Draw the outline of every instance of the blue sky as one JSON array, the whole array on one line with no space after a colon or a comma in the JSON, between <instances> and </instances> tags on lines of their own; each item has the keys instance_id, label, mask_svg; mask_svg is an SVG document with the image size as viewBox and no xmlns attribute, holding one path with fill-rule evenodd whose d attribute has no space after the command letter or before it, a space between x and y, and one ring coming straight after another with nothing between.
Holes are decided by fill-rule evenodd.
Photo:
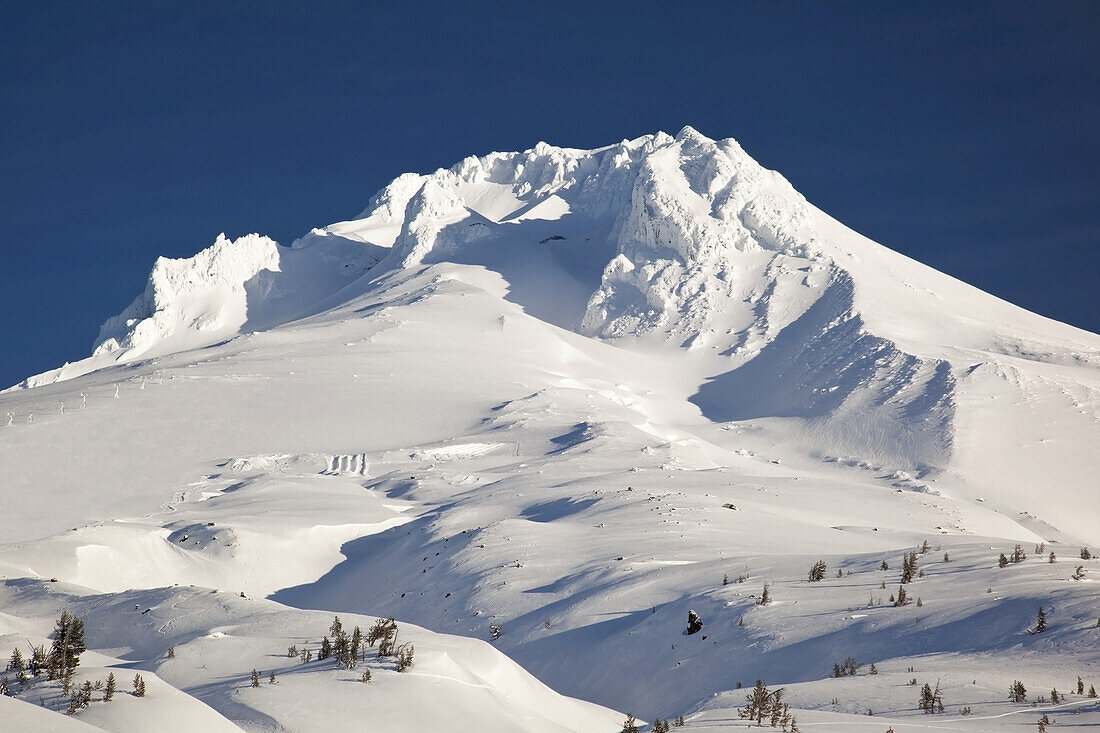
<instances>
[{"instance_id":1,"label":"blue sky","mask_svg":"<svg viewBox=\"0 0 1100 733\"><path fill-rule=\"evenodd\" d=\"M585 148L690 124L712 137L734 137L760 162L783 173L808 199L853 228L890 247L1020 305L1089 330L1100 331L1100 175L1100 2L1000 3L772 2L338 3L4 3L0 8L0 211L3 263L0 267L0 385L87 355L101 322L139 294L155 256L191 256L223 231L233 237L256 230L287 243L310 228L355 215L377 189L404 170L430 171L475 153L528 148L538 141Z\"/></svg>"}]
</instances>

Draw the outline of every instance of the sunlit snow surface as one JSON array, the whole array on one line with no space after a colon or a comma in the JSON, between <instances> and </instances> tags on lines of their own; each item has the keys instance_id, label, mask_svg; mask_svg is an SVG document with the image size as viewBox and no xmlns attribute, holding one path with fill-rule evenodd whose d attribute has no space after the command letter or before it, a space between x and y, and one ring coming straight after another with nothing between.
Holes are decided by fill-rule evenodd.
<instances>
[{"instance_id":1,"label":"sunlit snow surface","mask_svg":"<svg viewBox=\"0 0 1100 733\"><path fill-rule=\"evenodd\" d=\"M56 729L148 730L149 721L266 730L328 730L343 716L388 730L618 730L627 711L647 720L685 715L694 730L733 728L746 691L758 678L785 689L803 730L1027 730L1046 712L1062 731L1100 725L1097 701L1072 694L1062 706L1009 704L1008 686L1020 678L1035 699L1100 683L1100 560L1078 560L1081 546L1099 545L1100 337L1021 310L868 241L823 214L729 140L714 142L687 128L589 152L551 147L468 159L449 170L397 178L357 219L316 230L286 248L258 235L219 241L190 260L158 261L145 291L127 311L105 324L91 358L33 378L0 400L0 654L44 640L62 607L86 617L90 649L76 679L102 679L110 666L126 690L134 668L149 673L150 695L94 704ZM392 614L416 645L416 664L402 675L380 660L369 686L327 662L304 665L284 656L288 644L316 646L335 612L349 625ZM55 688L44 684L0 705L0 714L40 728L39 700L64 709ZM904 553L929 542L905 608L892 608ZM943 686L945 715L921 716L912 679ZM830 679L834 664L850 656L864 664L855 678ZM1030 556L1023 563L996 567L1018 542ZM683 634L689 608L704 618L701 634ZM805 582L818 558L829 564L824 582ZM1029 635L1040 604L1048 615L1048 631ZM261 690L247 688L253 667L266 672ZM755 605L766 582L774 602Z\"/></svg>"}]
</instances>

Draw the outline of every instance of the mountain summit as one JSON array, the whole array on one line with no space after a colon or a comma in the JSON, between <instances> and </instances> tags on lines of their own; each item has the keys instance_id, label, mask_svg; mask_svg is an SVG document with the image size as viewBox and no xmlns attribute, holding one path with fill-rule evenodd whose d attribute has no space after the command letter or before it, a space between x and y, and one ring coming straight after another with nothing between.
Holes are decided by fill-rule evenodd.
<instances>
[{"instance_id":1,"label":"mountain summit","mask_svg":"<svg viewBox=\"0 0 1100 733\"><path fill-rule=\"evenodd\" d=\"M848 454L922 476L952 469L968 482L995 483L1021 502L1036 483L1056 470L1073 492L1093 479L1075 467L1095 436L1100 340L1093 334L1032 314L889 250L853 232L808 203L782 176L759 165L731 138L715 141L686 126L674 137L662 132L590 151L539 144L528 151L467 158L449 169L400 176L375 195L359 217L310 232L286 248L261 235L219 240L190 260L157 260L145 291L126 311L104 323L91 358L27 380L23 386L41 385L104 367L215 344L244 333L267 330L347 304L401 277L446 263L480 267L502 276L505 298L543 322L628 348L681 350L685 369L706 377L690 400L711 421L786 418L786 436L826 454ZM992 412L974 403L1002 389L1018 409ZM1025 454L998 441L1007 434L1032 446ZM1044 425L1052 421L1063 439L1046 440ZM1069 527L1086 528L1069 510Z\"/></svg>"},{"instance_id":2,"label":"mountain summit","mask_svg":"<svg viewBox=\"0 0 1100 733\"><path fill-rule=\"evenodd\" d=\"M1100 545L1096 447L1100 442L1100 337L1022 310L866 239L820 211L730 139L716 141L688 127L586 151L539 144L527 151L467 158L447 170L400 176L376 194L359 217L313 230L287 247L257 234L217 241L190 259L156 261L143 294L102 328L91 356L0 393L0 577L0 641L49 624L59 605L89 614L89 649L133 649L131 663L228 716L261 728L324 729L330 719L312 717L320 690L336 712L353 703L381 729L440 727L433 707L414 702L416 718L369 692L392 683L401 700L423 701L421 685L439 679L454 703L493 714L461 718L466 730L612 730L622 716L548 691L497 653L502 651L558 692L649 719L697 712L699 725L728 726L753 679L785 687L802 720L854 729L872 708L885 728L916 708L917 681L942 680L945 697L973 712L971 731L1018 725L1002 707L1014 680L1041 691L1100 671L1090 546ZM281 661L279 697L236 689L253 666L269 669L286 646L316 642L335 612L411 621L421 675L402 675L377 659L378 686L345 685L350 671ZM839 681L874 660L882 676ZM1038 606L1050 613L1049 628L1033 633ZM178 660L157 645L179 644Z\"/></svg>"}]
</instances>

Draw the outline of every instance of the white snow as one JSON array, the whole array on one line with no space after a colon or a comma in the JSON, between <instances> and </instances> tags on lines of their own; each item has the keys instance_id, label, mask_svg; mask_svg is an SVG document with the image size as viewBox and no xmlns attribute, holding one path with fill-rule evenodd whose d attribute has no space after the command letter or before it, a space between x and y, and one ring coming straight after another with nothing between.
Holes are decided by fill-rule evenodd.
<instances>
[{"instance_id":1,"label":"white snow","mask_svg":"<svg viewBox=\"0 0 1100 733\"><path fill-rule=\"evenodd\" d=\"M618 730L627 711L647 720L683 715L700 731L743 726L735 711L756 678L784 688L804 730L1015 730L1048 712L1065 731L1100 724L1097 701L1073 694L1058 711L1007 702L1007 685L1021 678L1033 696L1100 682L1100 560L1078 560L1080 547L1100 545L1096 444L1100 446L1100 337L1028 313L873 243L832 220L729 140L714 141L687 127L590 151L549 146L466 159L450 169L398 177L356 219L315 230L286 248L258 235L218 242L192 259L157 262L144 295L105 326L95 354L0 394L0 501L0 655L46 635L62 607L86 615L91 650L77 675L147 671L151 695L98 704L58 724L141 731L159 717L252 729L320 730L348 718L388 730ZM318 643L333 615L366 626L369 616L393 615L416 643L416 664L401 675L381 661L369 686L332 665L279 658L289 644ZM910 606L893 608L903 554L926 542ZM921 716L911 678L944 684L946 716ZM880 674L832 679L832 665L851 655ZM39 727L23 694L0 711ZM246 688L251 668L277 672L278 685ZM1017 542L1031 555L1022 563L996 567ZM809 584L806 571L819 558L828 563L826 580ZM688 608L703 616L702 633L684 635ZM1039 605L1049 613L1049 631L1029 635ZM766 582L774 603L755 605Z\"/></svg>"}]
</instances>

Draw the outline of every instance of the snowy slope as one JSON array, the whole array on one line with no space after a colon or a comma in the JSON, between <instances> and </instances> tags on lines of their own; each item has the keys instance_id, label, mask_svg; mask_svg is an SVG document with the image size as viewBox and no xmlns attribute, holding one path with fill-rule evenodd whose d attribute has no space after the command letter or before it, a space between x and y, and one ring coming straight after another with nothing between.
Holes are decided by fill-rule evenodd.
<instances>
[{"instance_id":1,"label":"snowy slope","mask_svg":"<svg viewBox=\"0 0 1100 733\"><path fill-rule=\"evenodd\" d=\"M489 640L555 690L650 719L699 710L698 724L720 726L756 678L787 685L806 723L845 725L868 708L890 712L896 731L915 724L909 666L945 679L963 730L995 730L1018 717L1002 693L1026 672L1029 689L1066 688L1072 675L1100 680L1098 561L1074 561L1082 545L1100 543L1096 446L1100 441L1100 337L1021 310L873 243L808 204L781 176L758 165L732 140L713 141L687 128L589 151L540 145L524 153L492 153L428 175L404 174L376 195L361 216L310 233L287 248L257 235L217 243L190 260L158 261L144 294L103 328L94 355L0 394L0 477L0 576L61 579L87 609L138 593L166 599L176 584L269 598L272 615L301 620L291 608L392 616L429 629ZM285 703L247 703L210 682L144 666L232 721L307 730L301 709L320 672ZM577 703L541 691L517 669L499 677L480 670L500 706L456 697L453 704L522 720L515 729L547 729L514 705L561 723ZM890 608L902 554L929 540L912 593L922 607ZM432 636L465 669L508 664L481 647ZM850 654L883 670L877 678L829 680L832 665ZM195 634L246 621L233 611L198 605ZM1054 634L1027 634L1040 603L1056 618ZM1022 566L995 567L1016 542L1033 554ZM583 708L591 723L616 728L622 720L604 709ZM805 583L807 569L817 558L828 560L830 580ZM702 635L681 635L692 607L706 622ZM754 605L766 581L777 602ZM387 725L418 729L394 711ZM110 648L137 642L120 629ZM278 638L266 625L247 633Z\"/></svg>"}]
</instances>

